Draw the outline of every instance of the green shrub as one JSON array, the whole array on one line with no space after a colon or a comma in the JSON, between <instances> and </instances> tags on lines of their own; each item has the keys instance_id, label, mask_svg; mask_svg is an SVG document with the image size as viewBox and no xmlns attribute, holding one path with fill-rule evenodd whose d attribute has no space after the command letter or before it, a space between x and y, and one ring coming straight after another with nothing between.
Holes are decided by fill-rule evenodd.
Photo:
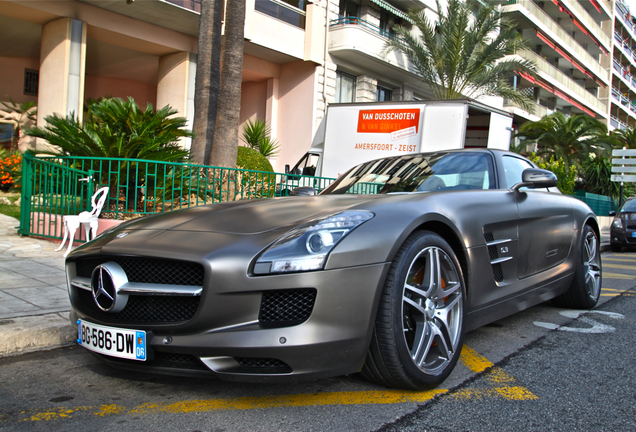
<instances>
[{"instance_id":1,"label":"green shrub","mask_svg":"<svg viewBox=\"0 0 636 432\"><path fill-rule=\"evenodd\" d=\"M274 172L270 162L257 150L243 146L239 146L238 149L237 162L236 164L237 168L268 172Z\"/></svg>"},{"instance_id":2,"label":"green shrub","mask_svg":"<svg viewBox=\"0 0 636 432\"><path fill-rule=\"evenodd\" d=\"M578 169L573 165L566 166L563 159L555 160L553 155L547 162L534 154L529 157L539 168L548 170L552 172L557 176L558 182L557 186L562 193L568 195L573 195L575 183L578 176Z\"/></svg>"}]
</instances>

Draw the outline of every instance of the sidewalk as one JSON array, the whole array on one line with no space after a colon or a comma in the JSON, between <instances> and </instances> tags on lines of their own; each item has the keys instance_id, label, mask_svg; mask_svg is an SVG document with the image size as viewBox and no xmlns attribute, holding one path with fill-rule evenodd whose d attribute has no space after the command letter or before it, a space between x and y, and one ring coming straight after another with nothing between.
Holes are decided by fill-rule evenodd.
<instances>
[{"instance_id":1,"label":"sidewalk","mask_svg":"<svg viewBox=\"0 0 636 432\"><path fill-rule=\"evenodd\" d=\"M0 357L40 350L50 349L74 343L76 337L73 329L68 320L70 305L66 285L63 252L54 252L57 244L49 241L27 237L20 237L17 233L18 220L0 213Z\"/></svg>"}]
</instances>

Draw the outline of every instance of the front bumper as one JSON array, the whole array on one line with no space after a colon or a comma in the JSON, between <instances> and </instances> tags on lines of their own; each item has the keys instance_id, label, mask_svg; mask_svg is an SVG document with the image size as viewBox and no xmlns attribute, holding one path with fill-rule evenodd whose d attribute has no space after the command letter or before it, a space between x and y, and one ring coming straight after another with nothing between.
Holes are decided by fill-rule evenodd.
<instances>
[{"instance_id":1,"label":"front bumper","mask_svg":"<svg viewBox=\"0 0 636 432\"><path fill-rule=\"evenodd\" d=\"M612 229L610 232L610 241L611 245L615 246L630 247L636 247L636 230L626 229L628 230L616 230Z\"/></svg>"},{"instance_id":2,"label":"front bumper","mask_svg":"<svg viewBox=\"0 0 636 432\"><path fill-rule=\"evenodd\" d=\"M323 271L258 277L241 276L232 287L214 287L207 278L200 301L192 318L182 322L164 323L112 322L107 315L94 314L82 304L80 288L70 285L70 293L74 309L70 321L76 325L77 318L103 325L148 331L147 346L150 352L149 361L143 362L124 360L100 355L106 362L123 368L177 374L212 374L223 379L258 382L311 379L349 374L360 370L366 357L378 304L389 263ZM267 294L299 290L316 290L311 312L303 322L295 325L266 322L262 318L263 302ZM66 265L70 280L75 276L74 263ZM284 302L277 307L285 308Z\"/></svg>"}]
</instances>

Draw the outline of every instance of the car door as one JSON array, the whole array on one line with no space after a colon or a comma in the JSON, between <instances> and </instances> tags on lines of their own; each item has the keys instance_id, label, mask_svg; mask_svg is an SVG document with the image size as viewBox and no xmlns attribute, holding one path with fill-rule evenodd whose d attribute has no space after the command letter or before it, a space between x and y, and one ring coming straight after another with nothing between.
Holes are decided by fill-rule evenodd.
<instances>
[{"instance_id":1,"label":"car door","mask_svg":"<svg viewBox=\"0 0 636 432\"><path fill-rule=\"evenodd\" d=\"M547 189L531 189L523 188L514 193L519 212L518 239L517 278L522 279L538 274L556 266L565 261L569 253L575 234L573 210L568 201L563 199L562 195L557 192L551 192ZM521 181L521 173L527 168L533 168L526 160L510 155L504 155L502 159L508 189Z\"/></svg>"}]
</instances>

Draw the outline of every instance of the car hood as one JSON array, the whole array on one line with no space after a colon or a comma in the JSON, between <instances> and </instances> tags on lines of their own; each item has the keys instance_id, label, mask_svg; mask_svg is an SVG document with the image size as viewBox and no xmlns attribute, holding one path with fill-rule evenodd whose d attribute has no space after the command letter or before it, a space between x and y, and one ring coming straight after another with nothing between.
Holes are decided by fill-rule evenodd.
<instances>
[{"instance_id":1,"label":"car hood","mask_svg":"<svg viewBox=\"0 0 636 432\"><path fill-rule=\"evenodd\" d=\"M291 225L296 225L314 217L331 214L340 211L380 198L380 196L340 195L291 197L221 203L196 207L148 217L126 224L123 228L127 230L159 230L201 232L212 232L234 234L256 234Z\"/></svg>"}]
</instances>

